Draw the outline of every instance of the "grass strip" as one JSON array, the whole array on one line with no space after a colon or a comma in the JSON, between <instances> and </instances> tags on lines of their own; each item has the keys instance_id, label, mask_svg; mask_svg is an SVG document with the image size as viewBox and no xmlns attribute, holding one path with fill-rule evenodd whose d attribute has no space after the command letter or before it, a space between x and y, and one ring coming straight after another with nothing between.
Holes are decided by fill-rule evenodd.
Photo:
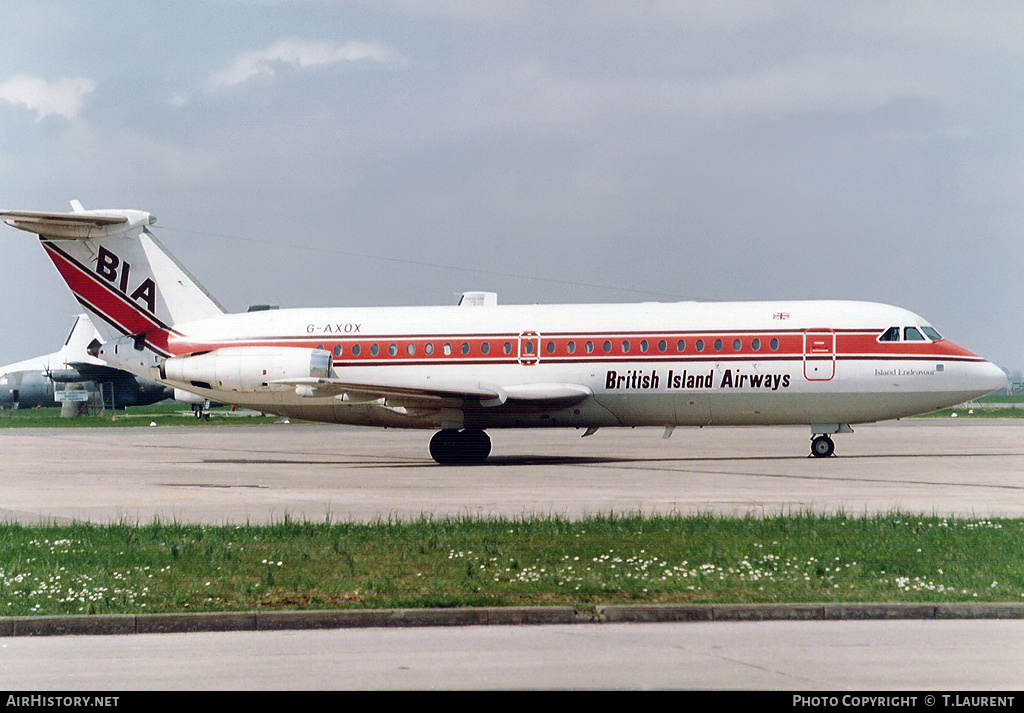
<instances>
[{"instance_id":1,"label":"grass strip","mask_svg":"<svg viewBox=\"0 0 1024 713\"><path fill-rule=\"evenodd\" d=\"M574 521L558 517L421 519L364 524L284 521L273 525L209 526L155 522L151 524L0 525L0 615L66 614L533 605L571 605L583 608L601 603L942 602L1021 601L1024 597L1024 520L923 517L899 513L858 517L807 513L772 517L602 515Z\"/></svg>"}]
</instances>

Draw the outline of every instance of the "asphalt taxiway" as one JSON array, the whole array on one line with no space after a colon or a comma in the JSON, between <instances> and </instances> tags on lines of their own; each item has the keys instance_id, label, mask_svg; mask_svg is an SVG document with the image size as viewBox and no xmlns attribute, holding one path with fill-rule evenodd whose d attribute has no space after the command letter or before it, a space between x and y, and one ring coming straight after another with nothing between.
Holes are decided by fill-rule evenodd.
<instances>
[{"instance_id":1,"label":"asphalt taxiway","mask_svg":"<svg viewBox=\"0 0 1024 713\"><path fill-rule=\"evenodd\" d=\"M558 515L571 518L606 512L760 514L808 511L858 514L895 511L945 515L1017 517L1024 514L1024 419L910 419L855 427L856 433L838 435L835 458L808 458L809 429L801 427L678 429L671 439L661 439L661 429L604 429L584 439L574 430L492 431L493 455L482 465L439 466L426 455L430 432L363 429L339 426L295 424L134 428L0 429L0 476L3 484L0 520L36 523L41 521L148 522L155 520L216 524L296 520L371 521L380 518Z\"/></svg>"}]
</instances>

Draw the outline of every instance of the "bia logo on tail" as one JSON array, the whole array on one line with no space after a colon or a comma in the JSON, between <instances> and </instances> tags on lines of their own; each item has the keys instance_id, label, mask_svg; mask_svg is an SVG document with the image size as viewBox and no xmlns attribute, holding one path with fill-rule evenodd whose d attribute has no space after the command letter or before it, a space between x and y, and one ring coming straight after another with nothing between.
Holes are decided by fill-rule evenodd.
<instances>
[{"instance_id":1,"label":"bia logo on tail","mask_svg":"<svg viewBox=\"0 0 1024 713\"><path fill-rule=\"evenodd\" d=\"M114 253L101 245L98 250L96 269L97 274L118 287L122 293L128 294L131 264L120 258ZM145 278L128 297L137 303L140 299L149 312L155 312L156 297L155 292L156 287L154 281L150 278Z\"/></svg>"},{"instance_id":2,"label":"bia logo on tail","mask_svg":"<svg viewBox=\"0 0 1024 713\"><path fill-rule=\"evenodd\" d=\"M130 210L84 210L79 203L73 202L74 213L60 213L21 211L0 211L0 219L13 227L39 235L42 245L75 296L96 319L95 324L105 341L127 335L161 342L174 323L200 320L221 315L225 311L167 251L147 228L157 221L149 212Z\"/></svg>"}]
</instances>

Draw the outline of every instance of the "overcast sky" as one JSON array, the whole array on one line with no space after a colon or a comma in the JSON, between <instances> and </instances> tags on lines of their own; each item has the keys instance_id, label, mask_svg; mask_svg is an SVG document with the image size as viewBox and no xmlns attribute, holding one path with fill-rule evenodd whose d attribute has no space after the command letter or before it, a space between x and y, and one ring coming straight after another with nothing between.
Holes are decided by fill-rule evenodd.
<instances>
[{"instance_id":1,"label":"overcast sky","mask_svg":"<svg viewBox=\"0 0 1024 713\"><path fill-rule=\"evenodd\" d=\"M232 311L260 302L288 307L454 303L464 290L496 290L502 303L674 300L859 299L894 304L920 313L947 336L1012 371L1024 367L1024 3L916 1L700 2L240 2L111 2L3 0L0 11L0 209L62 210L75 198L90 208L139 208L158 216L157 236ZM0 365L59 348L79 308L33 237L2 225Z\"/></svg>"}]
</instances>

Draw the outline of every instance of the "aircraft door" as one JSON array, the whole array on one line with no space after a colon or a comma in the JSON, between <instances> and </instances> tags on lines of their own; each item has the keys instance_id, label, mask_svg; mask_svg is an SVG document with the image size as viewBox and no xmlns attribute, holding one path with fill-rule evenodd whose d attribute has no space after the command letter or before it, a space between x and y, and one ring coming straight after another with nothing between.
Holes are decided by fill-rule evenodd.
<instances>
[{"instance_id":1,"label":"aircraft door","mask_svg":"<svg viewBox=\"0 0 1024 713\"><path fill-rule=\"evenodd\" d=\"M521 365L534 365L538 363L540 352L540 334L530 331L525 331L519 334L518 341L518 360Z\"/></svg>"},{"instance_id":2,"label":"aircraft door","mask_svg":"<svg viewBox=\"0 0 1024 713\"><path fill-rule=\"evenodd\" d=\"M814 381L828 381L834 378L836 361L836 336L834 330L826 328L806 329L803 336L803 353L804 375L807 380Z\"/></svg>"}]
</instances>

